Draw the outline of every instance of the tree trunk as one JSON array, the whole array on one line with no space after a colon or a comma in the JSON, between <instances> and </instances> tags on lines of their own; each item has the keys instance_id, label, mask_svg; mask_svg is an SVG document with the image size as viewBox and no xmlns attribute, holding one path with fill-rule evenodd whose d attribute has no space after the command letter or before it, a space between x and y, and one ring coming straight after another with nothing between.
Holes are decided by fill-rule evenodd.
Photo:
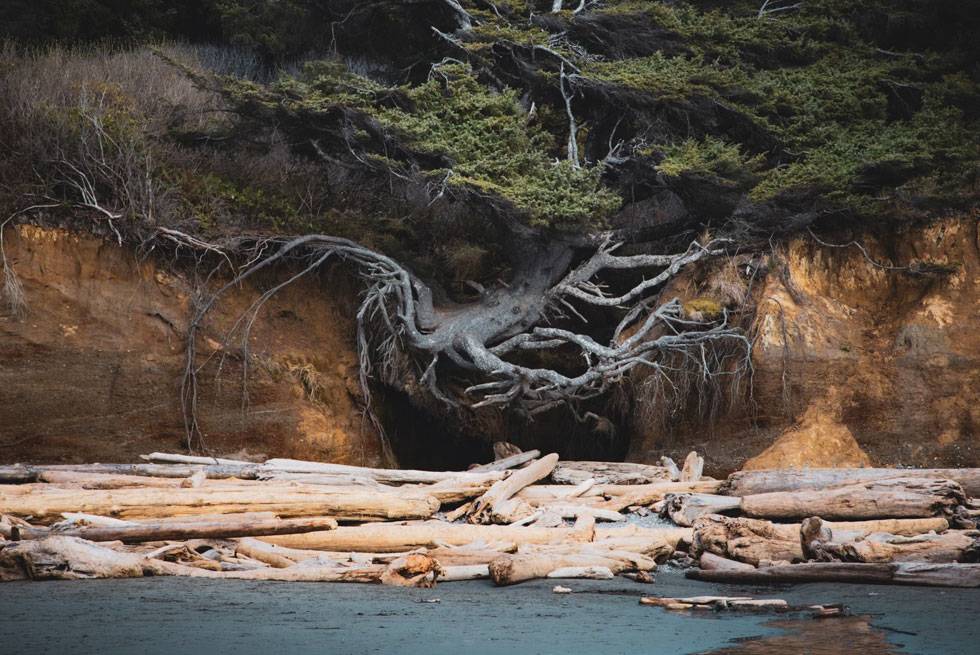
<instances>
[{"instance_id":1,"label":"tree trunk","mask_svg":"<svg viewBox=\"0 0 980 655\"><path fill-rule=\"evenodd\" d=\"M488 544L502 543L523 544L548 544L568 542L586 542L594 540L591 529L521 527L494 525L449 524L439 520L414 523L376 523L357 526L343 526L331 531L260 538L265 542L293 548L346 552L347 551L379 553L403 552L418 548L435 548L441 545L461 546L477 542ZM595 528L595 538L597 542L604 540L634 539L647 542L662 539L673 545L691 534L690 529L672 529L638 528L632 529L628 526L623 528Z\"/></svg>"},{"instance_id":2,"label":"tree trunk","mask_svg":"<svg viewBox=\"0 0 980 655\"><path fill-rule=\"evenodd\" d=\"M745 518L731 518L719 516L704 516L694 521L694 532L691 554L695 559L706 553L757 566L761 561L782 561L795 562L804 560L800 538L800 528L799 524L785 525L777 525L768 521Z\"/></svg>"},{"instance_id":3,"label":"tree trunk","mask_svg":"<svg viewBox=\"0 0 980 655\"><path fill-rule=\"evenodd\" d=\"M716 516L704 516L695 521L691 552L694 557L707 553L750 564L754 566L767 561L802 561L809 558L803 550L802 524L779 524L757 519ZM948 522L942 518L923 519L892 519L877 521L822 523L835 533L845 534L854 539L861 538L874 532L887 531L909 535L923 534L932 531L941 532L948 529Z\"/></svg>"},{"instance_id":4,"label":"tree trunk","mask_svg":"<svg viewBox=\"0 0 980 655\"><path fill-rule=\"evenodd\" d=\"M164 478L188 478L202 470L209 479L239 478L244 479L256 479L260 465L249 464L244 466L208 465L124 464L82 464L60 465L29 465L17 464L0 466L0 484L22 484L40 481L40 476L45 472L59 472L72 471L80 473L146 476Z\"/></svg>"},{"instance_id":5,"label":"tree trunk","mask_svg":"<svg viewBox=\"0 0 980 655\"><path fill-rule=\"evenodd\" d=\"M550 577L582 577L582 570L578 571L575 575L555 576L550 575L567 568L584 569L596 567L602 567L609 570L612 574L627 570L655 570L657 564L652 560L647 560L638 567L635 560L615 557L611 552L606 554L571 554L538 552L525 554L503 555L490 562L489 569L491 577L498 586L514 584L532 579Z\"/></svg>"},{"instance_id":6,"label":"tree trunk","mask_svg":"<svg viewBox=\"0 0 980 655\"><path fill-rule=\"evenodd\" d=\"M623 484L627 485L642 484L657 482L670 481L670 473L665 467L623 462L561 461L551 475L551 479L558 484L579 484L589 479L593 479L599 484Z\"/></svg>"},{"instance_id":7,"label":"tree trunk","mask_svg":"<svg viewBox=\"0 0 980 655\"><path fill-rule=\"evenodd\" d=\"M947 531L942 534L931 533L912 536L902 536L880 532L868 534L856 534L845 529L836 529L818 518L804 520L801 529L801 539L806 558L824 561L866 562L916 561L937 563L976 562L980 551L980 534L976 531Z\"/></svg>"},{"instance_id":8,"label":"tree trunk","mask_svg":"<svg viewBox=\"0 0 980 655\"><path fill-rule=\"evenodd\" d=\"M685 576L696 580L746 585L760 585L784 583L828 582L878 584L907 584L911 585L980 588L980 564L945 564L899 563L882 564L868 563L803 563L746 570L689 570Z\"/></svg>"},{"instance_id":9,"label":"tree trunk","mask_svg":"<svg viewBox=\"0 0 980 655\"><path fill-rule=\"evenodd\" d=\"M720 492L727 495L745 496L755 494L825 489L837 486L851 485L889 478L905 478L950 479L961 485L965 493L971 497L980 496L980 468L946 469L908 469L860 468L858 469L778 469L736 472L729 476Z\"/></svg>"},{"instance_id":10,"label":"tree trunk","mask_svg":"<svg viewBox=\"0 0 980 655\"><path fill-rule=\"evenodd\" d=\"M371 478L381 483L394 484L426 484L442 482L448 480L484 482L488 480L500 480L506 476L506 471L458 472L449 472L391 469L378 469L346 465L285 459L271 459L262 464L262 471L271 474L280 473L307 473L335 475L348 475Z\"/></svg>"},{"instance_id":11,"label":"tree trunk","mask_svg":"<svg viewBox=\"0 0 980 655\"><path fill-rule=\"evenodd\" d=\"M10 494L7 487L0 487L0 512L49 520L57 517L63 512L81 512L124 518L151 518L201 514L224 514L260 511L270 511L284 517L311 516L328 516L349 520L428 518L439 508L439 501L434 496L402 493L385 493L372 490L346 487L292 486L265 485L257 488L197 489L190 488L170 489L143 488L112 490L68 490L56 489L24 495Z\"/></svg>"},{"instance_id":12,"label":"tree trunk","mask_svg":"<svg viewBox=\"0 0 980 655\"><path fill-rule=\"evenodd\" d=\"M949 514L965 501L963 490L957 483L942 479L914 478L893 478L871 481L859 484L822 489L767 493L742 496L742 512L749 517L788 520L817 516L830 520L845 520L928 517Z\"/></svg>"},{"instance_id":13,"label":"tree trunk","mask_svg":"<svg viewBox=\"0 0 980 655\"><path fill-rule=\"evenodd\" d=\"M236 537L292 534L335 529L337 525L336 519L320 517L307 517L294 519L238 520L233 515L217 520L156 523L143 523L132 525L109 527L83 527L58 531L57 536L70 536L98 542L119 541L126 543L138 543L152 541L199 539L222 539ZM54 533L48 529L20 529L21 539L43 539Z\"/></svg>"}]
</instances>

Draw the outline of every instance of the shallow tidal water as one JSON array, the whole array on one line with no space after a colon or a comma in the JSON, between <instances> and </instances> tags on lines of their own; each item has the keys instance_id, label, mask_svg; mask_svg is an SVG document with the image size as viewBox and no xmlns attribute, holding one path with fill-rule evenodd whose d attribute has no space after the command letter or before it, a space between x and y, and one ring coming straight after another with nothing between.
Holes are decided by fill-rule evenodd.
<instances>
[{"instance_id":1,"label":"shallow tidal water","mask_svg":"<svg viewBox=\"0 0 980 655\"><path fill-rule=\"evenodd\" d=\"M183 654L326 654L395 653L402 655L562 654L699 654L752 655L794 653L818 655L861 654L977 655L980 651L980 622L975 617L980 590L938 589L891 586L813 584L762 588L689 582L677 571L664 571L651 586L620 579L608 581L558 581L576 592L565 596L550 592L556 581L537 581L500 589L485 581L445 583L428 590L350 584L223 581L177 578L0 584L0 640L4 653ZM851 612L844 618L811 619L804 613L740 612L673 612L637 603L640 596L744 595L786 599L792 605L843 602Z\"/></svg>"}]
</instances>

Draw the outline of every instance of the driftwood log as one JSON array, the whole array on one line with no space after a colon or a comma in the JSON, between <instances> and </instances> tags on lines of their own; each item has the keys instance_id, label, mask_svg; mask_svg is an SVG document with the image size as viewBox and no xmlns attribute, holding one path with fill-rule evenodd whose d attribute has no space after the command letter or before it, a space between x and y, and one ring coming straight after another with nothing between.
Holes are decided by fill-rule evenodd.
<instances>
[{"instance_id":1,"label":"driftwood log","mask_svg":"<svg viewBox=\"0 0 980 655\"><path fill-rule=\"evenodd\" d=\"M836 469L777 469L741 471L731 474L725 482L720 492L727 495L744 496L763 493L814 490L849 485L890 478L903 478L948 479L957 482L969 497L980 497L980 468L944 469L901 469L879 468Z\"/></svg>"},{"instance_id":2,"label":"driftwood log","mask_svg":"<svg viewBox=\"0 0 980 655\"><path fill-rule=\"evenodd\" d=\"M975 588L980 586L980 564L881 563L829 563L818 562L785 565L742 570L707 570L693 569L686 572L686 577L703 581L750 585L760 585L778 583L834 582L845 583L890 584Z\"/></svg>"},{"instance_id":3,"label":"driftwood log","mask_svg":"<svg viewBox=\"0 0 980 655\"><path fill-rule=\"evenodd\" d=\"M378 552L402 552L424 547L433 548L442 545L460 546L478 542L483 543L545 544L569 542L614 541L622 545L631 542L651 542L661 538L675 547L679 541L691 538L691 528L638 528L634 526L619 528L548 528L494 525L451 524L440 521L426 521L415 523L376 523L357 526L343 526L331 531L269 537L261 537L263 541L292 548L334 551Z\"/></svg>"},{"instance_id":4,"label":"driftwood log","mask_svg":"<svg viewBox=\"0 0 980 655\"><path fill-rule=\"evenodd\" d=\"M950 480L912 477L874 480L857 484L820 489L767 493L742 496L741 510L747 517L788 520L817 516L830 520L855 520L889 518L912 518L951 515L957 507L965 503L965 495L960 485Z\"/></svg>"},{"instance_id":5,"label":"driftwood log","mask_svg":"<svg viewBox=\"0 0 980 655\"><path fill-rule=\"evenodd\" d=\"M57 518L63 512L82 512L122 518L149 518L201 514L227 514L241 512L270 511L284 517L309 516L332 516L340 519L355 520L428 518L439 509L439 501L431 495L380 492L369 489L342 487L265 485L257 488L179 488L175 489L141 488L106 490L62 489L38 490L28 494L17 493L6 486L0 486L0 512L17 516L32 516L42 520Z\"/></svg>"},{"instance_id":6,"label":"driftwood log","mask_svg":"<svg viewBox=\"0 0 980 655\"><path fill-rule=\"evenodd\" d=\"M695 521L691 551L694 558L706 553L756 566L762 562L774 562L781 561L798 562L809 558L803 550L802 524L780 524L758 519L725 517L719 515L703 516ZM821 521L821 525L833 530L834 534L844 534L850 539L858 539L877 532L883 532L911 536L948 530L949 525L945 518L936 517L923 519L893 519L831 523Z\"/></svg>"},{"instance_id":7,"label":"driftwood log","mask_svg":"<svg viewBox=\"0 0 980 655\"><path fill-rule=\"evenodd\" d=\"M911 561L936 563L971 562L980 561L980 531L949 530L940 534L933 532L911 536L896 535L883 532L875 532L868 534L856 534L845 529L835 529L819 518L812 518L804 521L801 527L801 538L804 554L807 559L823 561L868 562L907 562Z\"/></svg>"},{"instance_id":8,"label":"driftwood log","mask_svg":"<svg viewBox=\"0 0 980 655\"><path fill-rule=\"evenodd\" d=\"M155 464L83 464L61 465L32 465L17 464L0 466L0 484L22 484L42 481L41 476L46 472L72 472L96 474L145 476L165 478L188 478L201 471L210 479L224 479L229 478L256 479L258 475L259 465L177 465Z\"/></svg>"},{"instance_id":9,"label":"driftwood log","mask_svg":"<svg viewBox=\"0 0 980 655\"><path fill-rule=\"evenodd\" d=\"M474 466L469 469L470 473L503 471L523 465L540 457L540 451L535 449L533 450L516 453L502 458L490 463Z\"/></svg>"},{"instance_id":10,"label":"driftwood log","mask_svg":"<svg viewBox=\"0 0 980 655\"><path fill-rule=\"evenodd\" d=\"M52 535L77 537L92 541L119 541L125 543L136 543L154 541L261 536L292 534L335 529L337 525L336 519L323 517L308 517L292 519L271 519L257 520L250 518L242 520L230 515L207 521L188 521L148 522L108 527L82 527L56 531L39 528L22 528L18 530L20 539L42 539Z\"/></svg>"},{"instance_id":11,"label":"driftwood log","mask_svg":"<svg viewBox=\"0 0 980 655\"><path fill-rule=\"evenodd\" d=\"M579 484L592 478L599 484L644 484L671 480L670 471L664 467L625 462L568 461L561 461L551 475L551 479L558 484Z\"/></svg>"},{"instance_id":12,"label":"driftwood log","mask_svg":"<svg viewBox=\"0 0 980 655\"><path fill-rule=\"evenodd\" d=\"M513 472L509 477L496 482L481 496L474 501L470 511L469 522L474 523L485 523L491 521L494 513L512 517L518 514L518 510L510 506L506 507L496 507L497 504L506 502L523 489L536 482L549 476L554 469L559 459L558 454L552 453L532 462L524 468ZM516 519L504 519L505 523Z\"/></svg>"},{"instance_id":13,"label":"driftwood log","mask_svg":"<svg viewBox=\"0 0 980 655\"><path fill-rule=\"evenodd\" d=\"M664 499L661 514L669 518L678 525L688 527L692 526L699 517L707 515L739 510L741 506L741 499L737 497L724 496L712 494L668 494Z\"/></svg>"}]
</instances>

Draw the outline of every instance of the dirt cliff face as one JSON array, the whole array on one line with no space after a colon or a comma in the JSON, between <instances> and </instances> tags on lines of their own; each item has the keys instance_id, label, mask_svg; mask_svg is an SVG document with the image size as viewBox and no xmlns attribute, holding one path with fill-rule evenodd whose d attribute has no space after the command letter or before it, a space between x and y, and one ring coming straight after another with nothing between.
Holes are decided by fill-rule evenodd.
<instances>
[{"instance_id":1,"label":"dirt cliff face","mask_svg":"<svg viewBox=\"0 0 980 655\"><path fill-rule=\"evenodd\" d=\"M646 460L696 447L720 470L740 467L905 465L924 466L980 466L980 240L976 216L939 221L928 226L857 236L872 260L900 267L926 262L951 266L949 275L916 275L906 270L890 270L874 264L856 247L828 248L802 236L787 243L754 299L757 305L752 398L710 425L683 423L664 430L635 424L630 458Z\"/></svg>"},{"instance_id":2,"label":"dirt cliff face","mask_svg":"<svg viewBox=\"0 0 980 655\"><path fill-rule=\"evenodd\" d=\"M131 461L143 452L182 449L184 430L179 400L188 307L192 297L191 269L157 265L150 256L138 259L132 250L89 236L25 225L5 233L6 254L24 285L29 310L22 319L0 313L0 461ZM352 318L356 309L356 289L341 272L329 272L286 288L266 304L254 326L250 348L256 360L248 367L247 396L243 394L241 362L233 353L222 360L218 339L259 295L249 284L229 295L215 312L202 344L200 414L207 445L216 453L299 457L371 465L381 462L380 442L360 412Z\"/></svg>"},{"instance_id":3,"label":"dirt cliff face","mask_svg":"<svg viewBox=\"0 0 980 655\"><path fill-rule=\"evenodd\" d=\"M828 248L803 235L779 248L748 300L755 304L752 393L711 421L679 418L652 422L645 407L634 405L619 433L629 436L629 460L654 461L662 455L682 456L692 448L704 453L715 473L742 467L906 465L925 466L980 466L980 241L976 217L961 217L892 233L855 235L873 260L902 268L920 261L951 266L949 275L915 275L874 265L857 247ZM29 310L22 320L0 314L0 461L125 461L152 450L179 450L184 432L178 400L191 281L187 268L164 266L108 242L55 229L24 226L6 233L6 251L25 287ZM218 339L258 295L251 285L232 294L217 309L199 351L212 357L202 361L201 417L209 447L219 454L286 456L365 464L382 462L380 441L360 413L352 319L356 310L357 288L341 271L283 289L266 305L254 327L245 409L240 360L232 355L221 361ZM569 449L570 456L589 457L588 449L579 442L562 445L562 429L534 424L518 430L513 422L473 434L426 420L421 409L393 405L380 395L395 440L412 425L423 431L432 449L469 452L496 439L509 439L528 447ZM703 309L725 284L702 274L683 277L669 291Z\"/></svg>"}]
</instances>

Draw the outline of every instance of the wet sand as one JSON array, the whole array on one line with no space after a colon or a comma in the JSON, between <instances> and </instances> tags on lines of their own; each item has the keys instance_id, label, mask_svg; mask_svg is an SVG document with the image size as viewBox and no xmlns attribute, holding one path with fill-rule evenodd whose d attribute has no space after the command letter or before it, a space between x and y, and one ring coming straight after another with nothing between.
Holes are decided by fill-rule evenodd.
<instances>
[{"instance_id":1,"label":"wet sand","mask_svg":"<svg viewBox=\"0 0 980 655\"><path fill-rule=\"evenodd\" d=\"M495 588L487 581L445 583L430 591L365 585L200 580L181 578L0 584L0 641L6 654L68 653L229 654L267 653L271 655L393 653L400 655L570 654L723 654L810 653L814 655L908 653L927 655L976 655L980 650L980 624L975 617L980 590L817 584L765 588L697 583L673 571L661 572L652 586L626 580L561 582L576 592L569 595L552 594L553 581L536 581L508 588ZM641 595L678 596L709 594L785 598L791 605L844 602L853 616L843 619L812 619L800 614L713 612L673 612L637 604Z\"/></svg>"}]
</instances>

